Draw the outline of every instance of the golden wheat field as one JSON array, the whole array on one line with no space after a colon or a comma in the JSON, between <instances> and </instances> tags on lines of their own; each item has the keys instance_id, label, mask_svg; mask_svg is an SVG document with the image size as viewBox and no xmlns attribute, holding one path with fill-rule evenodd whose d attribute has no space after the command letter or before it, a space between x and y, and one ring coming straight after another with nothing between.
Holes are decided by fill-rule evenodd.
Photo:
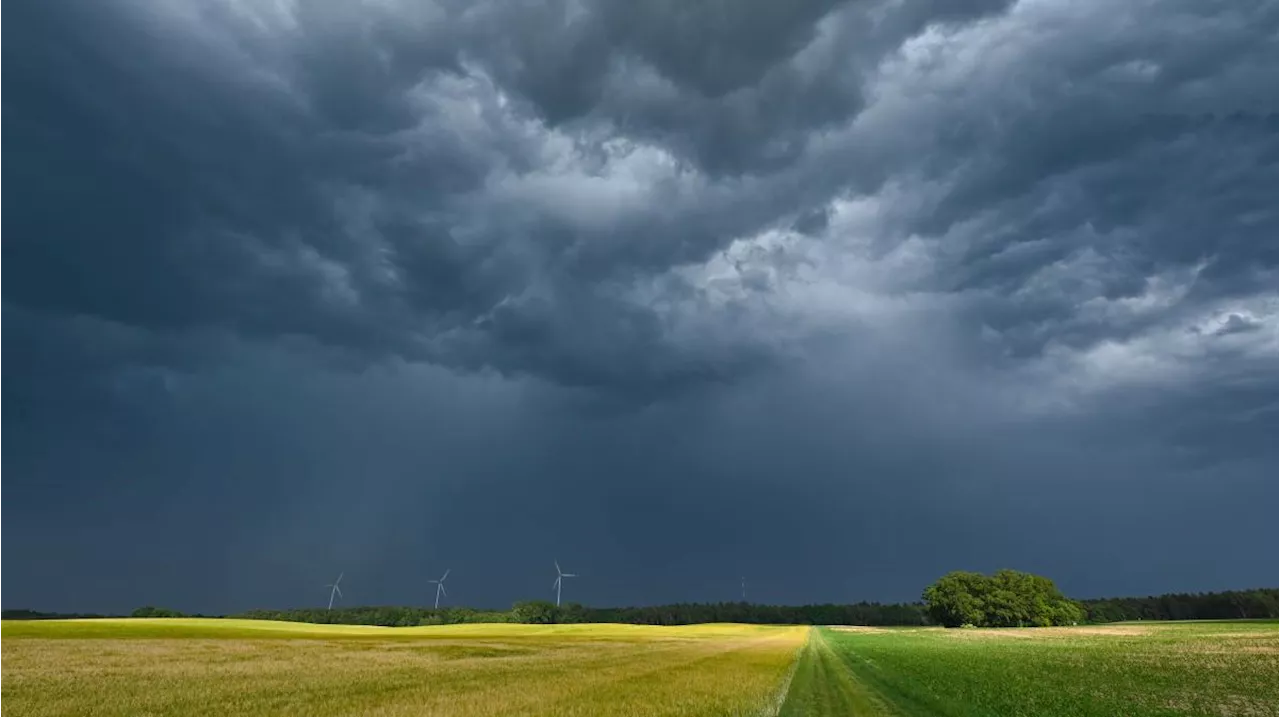
<instances>
[{"instance_id":1,"label":"golden wheat field","mask_svg":"<svg viewBox=\"0 0 1280 717\"><path fill-rule=\"evenodd\" d=\"M614 715L751 715L777 712L796 654L805 642L808 628L729 625L662 627L622 625L473 625L401 628L187 619L4 622L2 699L4 715L371 715L553 715L603 717Z\"/></svg>"}]
</instances>

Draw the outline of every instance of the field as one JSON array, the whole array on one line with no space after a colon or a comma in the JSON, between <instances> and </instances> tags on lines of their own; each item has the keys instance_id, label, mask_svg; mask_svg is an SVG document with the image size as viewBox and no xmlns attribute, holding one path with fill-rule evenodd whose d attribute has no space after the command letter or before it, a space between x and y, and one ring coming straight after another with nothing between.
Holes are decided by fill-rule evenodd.
<instances>
[{"instance_id":1,"label":"field","mask_svg":"<svg viewBox=\"0 0 1280 717\"><path fill-rule=\"evenodd\" d=\"M1277 713L1277 622L1136 623L1099 627L981 630L769 627L734 625L655 627L619 625L481 625L404 628L311 625L257 621L171 619L4 622L2 701L5 715L599 715L947 715L1272 715Z\"/></svg>"},{"instance_id":2,"label":"field","mask_svg":"<svg viewBox=\"0 0 1280 717\"><path fill-rule=\"evenodd\" d=\"M827 628L815 632L804 652L783 712L785 716L820 714L868 714L972 716L983 715L1032 715L1079 716L1209 715L1221 717L1277 714L1279 634L1276 621L1262 622L1140 623L1082 627L982 630Z\"/></svg>"},{"instance_id":3,"label":"field","mask_svg":"<svg viewBox=\"0 0 1280 717\"><path fill-rule=\"evenodd\" d=\"M228 620L123 620L4 622L3 627L3 675L0 692L4 715L455 715L462 717L477 715L743 715L775 712L798 649L804 644L807 628L710 625L665 628L623 625L480 625L397 628L331 626Z\"/></svg>"}]
</instances>

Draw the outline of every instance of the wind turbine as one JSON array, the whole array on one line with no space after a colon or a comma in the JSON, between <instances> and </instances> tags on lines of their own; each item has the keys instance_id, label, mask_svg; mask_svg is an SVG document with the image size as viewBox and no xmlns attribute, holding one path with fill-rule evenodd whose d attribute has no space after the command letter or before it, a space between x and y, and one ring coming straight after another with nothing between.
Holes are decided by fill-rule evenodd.
<instances>
[{"instance_id":1,"label":"wind turbine","mask_svg":"<svg viewBox=\"0 0 1280 717\"><path fill-rule=\"evenodd\" d=\"M742 576L741 580L742 600L745 603L747 600L747 587L746 578Z\"/></svg>"},{"instance_id":2,"label":"wind turbine","mask_svg":"<svg viewBox=\"0 0 1280 717\"><path fill-rule=\"evenodd\" d=\"M447 569L440 579L429 581L437 586L434 609L438 609L441 595L447 596L447 592L445 589L444 583L451 569Z\"/></svg>"},{"instance_id":3,"label":"wind turbine","mask_svg":"<svg viewBox=\"0 0 1280 717\"><path fill-rule=\"evenodd\" d=\"M334 600L335 594L339 597L343 596L341 591L339 585L344 573L340 573L340 574L334 583L325 586L331 588L331 592L327 610L331 610Z\"/></svg>"},{"instance_id":4,"label":"wind turbine","mask_svg":"<svg viewBox=\"0 0 1280 717\"><path fill-rule=\"evenodd\" d=\"M577 574L564 573L558 563L558 561L555 561L555 566L557 573L557 577L553 585L556 590L556 603L557 607L560 606L561 597L562 579L567 578L577 577Z\"/></svg>"}]
</instances>

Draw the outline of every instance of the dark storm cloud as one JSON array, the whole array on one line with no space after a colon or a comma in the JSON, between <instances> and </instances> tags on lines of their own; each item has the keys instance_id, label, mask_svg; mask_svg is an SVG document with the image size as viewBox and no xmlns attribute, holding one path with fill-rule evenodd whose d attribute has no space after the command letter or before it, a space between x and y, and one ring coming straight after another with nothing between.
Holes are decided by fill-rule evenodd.
<instances>
[{"instance_id":1,"label":"dark storm cloud","mask_svg":"<svg viewBox=\"0 0 1280 717\"><path fill-rule=\"evenodd\" d=\"M515 53L491 50L487 58L499 75L528 97L553 125L582 119L603 120L633 136L656 141L713 174L778 170L798 157L810 132L844 121L862 106L861 79L886 53L930 23L965 23L996 12L1009 5L1005 0L952 3L844 3L808 0L790 3L588 3L568 14L557 4L540 5L535 15L548 32L527 35ZM567 33L554 25L567 20Z\"/></svg>"},{"instance_id":2,"label":"dark storm cloud","mask_svg":"<svg viewBox=\"0 0 1280 717\"><path fill-rule=\"evenodd\" d=\"M921 134L927 173L942 178L943 191L904 221L901 230L936 239L940 245L934 281L955 291L984 295L981 321L1003 333L1014 352L1036 354L1053 342L1080 347L1129 338L1159 322L1183 321L1212 301L1243 300L1270 292L1276 261L1275 243L1258 241L1259 229L1277 221L1270 194L1276 166L1275 95L1269 84L1274 35L1256 30L1275 21L1274 6L1240 5L1233 13L1205 19L1199 7L1168 8L1168 17L1143 17L1138 10L1112 19L1119 31L1099 41L1067 44L1074 33L1046 34L1041 52L1055 63L1012 65L993 57L994 70L980 73L970 87L974 102L956 104L938 120L939 130ZM1182 276L1186 291L1158 312L1087 311L1088 304L1139 302L1156 278ZM1189 51L1169 29L1199 22L1197 49ZM1093 26L1087 12L1046 18L1082 28ZM1188 61L1188 55L1214 67L1215 82L1204 81L1205 65Z\"/></svg>"},{"instance_id":3,"label":"dark storm cloud","mask_svg":"<svg viewBox=\"0 0 1280 717\"><path fill-rule=\"evenodd\" d=\"M634 321L581 323L581 333L637 330L618 339L641 352L671 352L645 307L627 306L598 278L702 259L729 240L783 218L794 190L764 204L735 196L734 186L671 185L672 200L692 187L696 195L661 214L626 213L586 227L568 217L483 196L482 185L497 173L538 171L549 158L521 124L543 115L554 125L573 114L555 106L535 72L572 92L597 82L569 74L542 53L566 52L562 34L580 32L602 57L567 64L600 74L633 56L653 67L682 93L657 114L694 107L680 125L704 125L694 137L666 143L708 168L703 148L729 137L725 151L744 157L773 137L812 130L816 104L787 96L754 98L748 103L787 111L734 140L744 114L729 92L754 85L805 47L828 8L798 4L783 10L722 16L708 7L679 14L679 32L665 32L670 12L607 4L580 10L554 5L357 13L306 3L272 37L237 13L246 9L214 4L187 18L143 5L75 10L59 7L20 7L18 20L30 28L12 54L17 58L14 126L33 136L10 154L16 185L10 251L28 270L12 279L9 300L31 308L89 314L158 329L216 325L261 335L300 332L330 343L441 360L521 368L519 358L467 354L468 345L502 351L511 335L559 344L512 352L533 357L569 353L583 340L529 327L548 324L543 305L588 300L637 317ZM881 53L930 17L913 5L880 19L892 32L878 35ZM491 212L526 215L460 232L458 213L476 211L478 200ZM590 104L591 124L646 114L596 97ZM492 93L507 92L533 101L534 117L504 114ZM487 88L460 66L468 56L511 85ZM617 376L686 371L675 364L715 362L714 356L676 357L668 368L614 371ZM537 302L508 302L541 281L553 282ZM520 34L513 49L506 27L527 21L547 32ZM841 26L867 24L869 9L838 13ZM970 14L951 9L943 19L964 19L997 8L976 5ZM456 346L436 347L446 329L465 338ZM473 338L478 320L504 330ZM819 75L808 85L824 96L831 88ZM564 357L570 362L598 364L589 353ZM423 321L433 338L424 342L414 331ZM636 136L670 134L658 124ZM529 316L511 316L522 304L533 307Z\"/></svg>"},{"instance_id":4,"label":"dark storm cloud","mask_svg":"<svg viewBox=\"0 0 1280 717\"><path fill-rule=\"evenodd\" d=\"M1078 593L1236 586L1276 558L1258 537L1273 520L1276 332L1276 11L1274 3L768 2L279 3L121 0L97 3L21 2L10 7L6 109L5 424L9 535L44 545L10 564L51 607L75 581L48 569L51 560L87 573L119 605L151 600L112 569L160 591L156 565L183 578L165 595L209 609L304 601L282 585L323 583L339 562L381 599L400 600L406 565L457 557L493 572L472 575L480 604L517 598L500 574L541 580L532 563L554 553L600 579L592 602L728 597L707 569L776 575L760 599L904 599L946 568L1044 567ZM1155 552L1197 506L1210 508L1204 535L1140 571L1124 559L1092 576L1063 544L1099 551L1119 542ZM110 555L167 535L153 562ZM1247 500L1241 508L1205 492L1216 480ZM651 587L646 574L680 577L682 587ZM198 555L207 573L182 568L182 555ZM1203 567L1223 545L1233 548L1216 568Z\"/></svg>"}]
</instances>

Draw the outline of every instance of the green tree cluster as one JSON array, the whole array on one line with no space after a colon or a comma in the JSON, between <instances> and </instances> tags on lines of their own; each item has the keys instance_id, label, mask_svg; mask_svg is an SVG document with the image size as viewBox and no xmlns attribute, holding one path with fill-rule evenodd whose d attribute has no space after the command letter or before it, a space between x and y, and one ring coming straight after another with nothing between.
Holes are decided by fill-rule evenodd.
<instances>
[{"instance_id":1,"label":"green tree cluster","mask_svg":"<svg viewBox=\"0 0 1280 717\"><path fill-rule=\"evenodd\" d=\"M1008 569L989 575L960 571L949 573L925 589L923 597L931 620L944 626L1007 627L1066 625L1085 620L1085 613L1078 604L1062 595L1051 579Z\"/></svg>"}]
</instances>

